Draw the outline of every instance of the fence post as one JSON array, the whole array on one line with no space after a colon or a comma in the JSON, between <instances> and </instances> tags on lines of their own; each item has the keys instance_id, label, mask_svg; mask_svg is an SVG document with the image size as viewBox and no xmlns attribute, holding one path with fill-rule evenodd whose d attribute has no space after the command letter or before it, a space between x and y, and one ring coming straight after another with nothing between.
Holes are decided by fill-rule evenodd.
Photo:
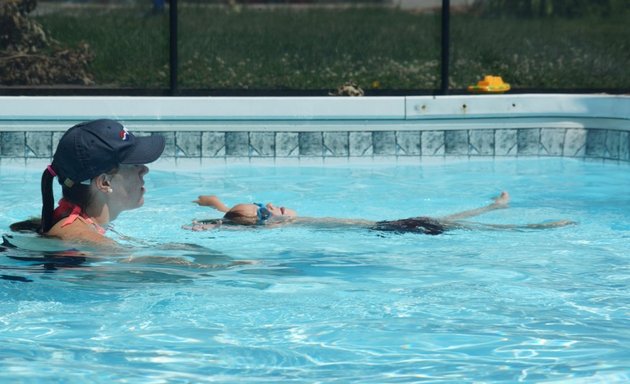
<instances>
[{"instance_id":1,"label":"fence post","mask_svg":"<svg viewBox=\"0 0 630 384\"><path fill-rule=\"evenodd\" d=\"M450 28L450 0L442 0L441 25L441 86L440 93L444 95L448 94L449 88L449 66L450 34L449 35Z\"/></svg>"},{"instance_id":2,"label":"fence post","mask_svg":"<svg viewBox=\"0 0 630 384\"><path fill-rule=\"evenodd\" d=\"M170 80L170 95L173 96L178 93L178 52L177 48L178 44L178 21L177 0L170 0L169 17L169 58Z\"/></svg>"}]
</instances>

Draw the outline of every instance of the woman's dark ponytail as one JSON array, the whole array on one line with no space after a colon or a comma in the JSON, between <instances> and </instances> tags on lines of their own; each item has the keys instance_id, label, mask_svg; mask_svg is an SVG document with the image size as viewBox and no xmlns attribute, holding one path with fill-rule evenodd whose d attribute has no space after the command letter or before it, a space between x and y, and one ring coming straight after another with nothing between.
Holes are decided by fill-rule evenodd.
<instances>
[{"instance_id":1,"label":"woman's dark ponytail","mask_svg":"<svg viewBox=\"0 0 630 384\"><path fill-rule=\"evenodd\" d=\"M42 204L42 208L41 225L40 232L45 233L49 231L53 225L54 199L52 182L55 176L51 172L48 168L42 174L41 182Z\"/></svg>"}]
</instances>

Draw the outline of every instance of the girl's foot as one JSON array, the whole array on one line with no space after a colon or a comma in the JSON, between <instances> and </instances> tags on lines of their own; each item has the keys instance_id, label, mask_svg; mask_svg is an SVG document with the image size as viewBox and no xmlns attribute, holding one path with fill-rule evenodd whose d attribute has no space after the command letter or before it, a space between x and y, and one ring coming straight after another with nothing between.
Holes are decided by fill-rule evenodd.
<instances>
[{"instance_id":1,"label":"girl's foot","mask_svg":"<svg viewBox=\"0 0 630 384\"><path fill-rule=\"evenodd\" d=\"M495 198L494 199L494 203L491 205L496 208L507 208L510 198L509 194L505 191L502 191L500 195Z\"/></svg>"}]
</instances>

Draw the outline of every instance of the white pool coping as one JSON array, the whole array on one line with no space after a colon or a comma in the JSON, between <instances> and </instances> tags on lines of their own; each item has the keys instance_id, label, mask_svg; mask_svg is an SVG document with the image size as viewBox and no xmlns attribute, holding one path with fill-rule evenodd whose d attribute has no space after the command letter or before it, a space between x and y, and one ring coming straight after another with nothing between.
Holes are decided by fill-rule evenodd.
<instances>
[{"instance_id":1,"label":"white pool coping","mask_svg":"<svg viewBox=\"0 0 630 384\"><path fill-rule=\"evenodd\" d=\"M525 94L521 95L501 95L362 97L133 97L87 96L52 97L46 96L0 97L0 122L3 131L65 131L72 123L103 117L117 119L137 129L150 127L152 131L183 130L191 131L212 129L213 125L224 131L237 130L261 131L289 129L293 131L325 130L335 131L341 129L346 131L372 129L383 125L396 126L396 130L429 128L434 129L484 129L490 124L493 128L526 126L539 119L559 127L576 127L583 126L630 131L630 95Z\"/></svg>"}]
</instances>

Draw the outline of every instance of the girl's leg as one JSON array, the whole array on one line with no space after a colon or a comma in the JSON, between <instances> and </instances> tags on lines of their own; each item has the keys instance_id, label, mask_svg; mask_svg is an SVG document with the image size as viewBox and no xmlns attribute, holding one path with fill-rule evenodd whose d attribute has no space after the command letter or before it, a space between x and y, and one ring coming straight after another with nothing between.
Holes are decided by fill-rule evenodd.
<instances>
[{"instance_id":1,"label":"girl's leg","mask_svg":"<svg viewBox=\"0 0 630 384\"><path fill-rule=\"evenodd\" d=\"M573 225L577 225L577 222L572 221L568 220L559 220L557 221L553 221L540 223L528 224L517 225L509 224L492 224L472 222L460 222L461 228L467 229L490 230L515 230L538 229L549 229L556 228Z\"/></svg>"},{"instance_id":2,"label":"girl's leg","mask_svg":"<svg viewBox=\"0 0 630 384\"><path fill-rule=\"evenodd\" d=\"M507 208L510 197L507 192L503 191L499 196L495 198L493 203L483 207L475 209L465 211L446 216L439 218L441 220L448 221L452 221L459 220L475 216L495 210L500 209Z\"/></svg>"}]
</instances>

